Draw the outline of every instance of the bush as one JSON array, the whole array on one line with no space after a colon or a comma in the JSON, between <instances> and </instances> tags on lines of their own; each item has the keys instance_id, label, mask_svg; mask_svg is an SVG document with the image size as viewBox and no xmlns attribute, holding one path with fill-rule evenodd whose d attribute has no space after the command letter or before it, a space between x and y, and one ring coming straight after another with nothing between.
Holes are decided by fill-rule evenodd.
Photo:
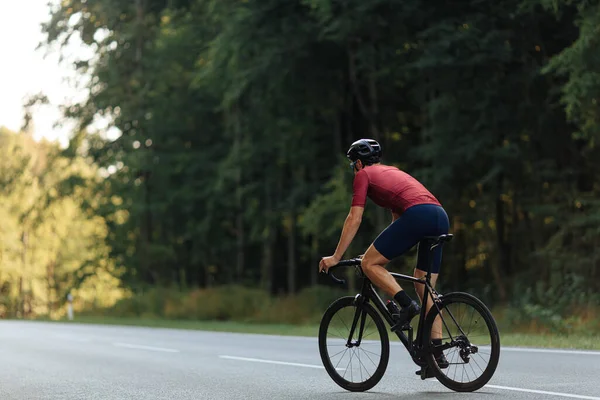
<instances>
[{"instance_id":1,"label":"bush","mask_svg":"<svg viewBox=\"0 0 600 400\"><path fill-rule=\"evenodd\" d=\"M510 326L511 331L534 333L542 333L565 334L594 332L600 324L596 317L600 299L598 295L582 289L581 278L574 274L566 274L564 278L564 285L557 287L547 285L542 282L537 282L533 285L523 286L527 283L516 283L514 290L515 296L509 307L502 311L502 322Z\"/></svg>"},{"instance_id":2,"label":"bush","mask_svg":"<svg viewBox=\"0 0 600 400\"><path fill-rule=\"evenodd\" d=\"M318 323L328 306L338 298L347 294L346 292L338 289L334 289L327 287L319 285L304 289L295 295L286 296L277 298L272 302L270 307L263 309L262 313L257 317L256 322L269 323L280 323L295 324Z\"/></svg>"},{"instance_id":3,"label":"bush","mask_svg":"<svg viewBox=\"0 0 600 400\"><path fill-rule=\"evenodd\" d=\"M118 317L134 317L203 320L232 320L244 322L277 323L300 324L318 322L326 309L334 300L346 294L344 291L323 286L316 286L302 290L298 294L273 298L263 290L245 287L238 285L228 285L212 288L195 290L183 292L176 289L164 288L157 288L144 291L133 296L119 301L111 309L103 310L103 314Z\"/></svg>"},{"instance_id":4,"label":"bush","mask_svg":"<svg viewBox=\"0 0 600 400\"><path fill-rule=\"evenodd\" d=\"M338 298L357 293L332 287L319 285L304 289L294 295L272 297L263 290L235 285L228 285L212 288L183 291L173 288L157 288L146 290L131 297L118 301L113 308L98 310L90 309L80 315L90 314L119 317L150 318L162 318L184 320L212 320L278 324L318 324L327 307ZM580 298L580 292L551 301L558 295L553 291L534 286L529 288L523 288L510 306L494 309L493 313L502 331L527 333L570 334L591 334L600 330L599 310L596 295ZM6 304L0 311L9 309L10 304Z\"/></svg>"},{"instance_id":5,"label":"bush","mask_svg":"<svg viewBox=\"0 0 600 400\"><path fill-rule=\"evenodd\" d=\"M168 288L152 288L127 298L119 300L113 307L107 310L110 315L118 317L139 317L143 316L147 318L166 317L165 312L165 305L170 303L178 304L181 300L182 292Z\"/></svg>"},{"instance_id":6,"label":"bush","mask_svg":"<svg viewBox=\"0 0 600 400\"><path fill-rule=\"evenodd\" d=\"M243 287L238 285L229 285L215 288L195 290L188 295L184 300L182 304L181 313L180 317L202 320L229 320L248 321L253 319L260 311L262 307L268 306L271 300L269 296L265 291Z\"/></svg>"}]
</instances>

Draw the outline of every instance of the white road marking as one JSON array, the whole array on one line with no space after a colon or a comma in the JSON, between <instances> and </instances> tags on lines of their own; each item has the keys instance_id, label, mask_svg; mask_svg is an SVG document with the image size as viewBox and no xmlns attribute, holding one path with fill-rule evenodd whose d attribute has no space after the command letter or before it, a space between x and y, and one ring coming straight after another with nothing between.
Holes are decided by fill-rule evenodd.
<instances>
[{"instance_id":1,"label":"white road marking","mask_svg":"<svg viewBox=\"0 0 600 400\"><path fill-rule=\"evenodd\" d=\"M287 362L270 360L260 359L241 357L222 355L218 356L224 359L228 359L244 361L275 364L282 365L294 366L310 368L323 369L325 368L323 366L306 364ZM344 368L335 368L338 370L344 370Z\"/></svg>"},{"instance_id":2,"label":"white road marking","mask_svg":"<svg viewBox=\"0 0 600 400\"><path fill-rule=\"evenodd\" d=\"M529 393L542 394L550 396L555 396L571 398L579 399L592 400L600 400L600 397L573 394L569 393L564 393L547 391L531 389L511 387L505 386L496 385L492 385L486 384L483 388L490 388L503 390L523 392ZM436 380L432 379L427 381L431 383L440 383Z\"/></svg>"},{"instance_id":3,"label":"white road marking","mask_svg":"<svg viewBox=\"0 0 600 400\"><path fill-rule=\"evenodd\" d=\"M600 400L600 397L596 397L590 396L580 395L565 393L554 392L538 390L519 388L503 386L493 385L485 385L484 387L499 389L513 391L525 392L530 393L540 394L552 396L556 396L572 398L579 399L596 400Z\"/></svg>"},{"instance_id":4,"label":"white road marking","mask_svg":"<svg viewBox=\"0 0 600 400\"><path fill-rule=\"evenodd\" d=\"M551 349L526 348L510 347L501 347L501 351L526 352L549 353L562 354L592 355L600 356L600 351L591 351L573 350Z\"/></svg>"},{"instance_id":5,"label":"white road marking","mask_svg":"<svg viewBox=\"0 0 600 400\"><path fill-rule=\"evenodd\" d=\"M141 349L146 350L163 352L178 353L181 351L174 349L163 348L150 346L139 345L124 343L112 343L114 346L121 347L136 349Z\"/></svg>"},{"instance_id":6,"label":"white road marking","mask_svg":"<svg viewBox=\"0 0 600 400\"><path fill-rule=\"evenodd\" d=\"M600 356L600 351L594 351L561 349L543 348L512 347L507 347L501 346L501 352L507 351L511 352L540 353L567 354L582 355L589 355ZM405 347L402 343L398 341L391 341L389 345L396 346L400 346ZM481 345L480 348L489 348L489 346L485 346Z\"/></svg>"}]
</instances>

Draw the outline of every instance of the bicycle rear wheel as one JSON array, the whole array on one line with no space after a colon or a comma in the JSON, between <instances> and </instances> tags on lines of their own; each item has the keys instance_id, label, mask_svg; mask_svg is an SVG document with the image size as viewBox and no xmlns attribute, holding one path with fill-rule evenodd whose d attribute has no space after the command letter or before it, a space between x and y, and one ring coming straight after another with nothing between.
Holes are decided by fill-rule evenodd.
<instances>
[{"instance_id":1,"label":"bicycle rear wheel","mask_svg":"<svg viewBox=\"0 0 600 400\"><path fill-rule=\"evenodd\" d=\"M343 297L332 303L325 313L321 321L319 333L319 350L323 364L330 377L340 386L349 391L365 391L370 389L378 383L386 370L389 358L389 340L386 328L382 319L372 305L365 302L357 306L354 297ZM349 336L354 326L352 337Z\"/></svg>"},{"instance_id":2,"label":"bicycle rear wheel","mask_svg":"<svg viewBox=\"0 0 600 400\"><path fill-rule=\"evenodd\" d=\"M460 392L470 392L478 390L486 384L494 374L499 360L500 350L500 340L498 330L494 319L491 313L483 303L475 297L466 293L453 293L443 296L439 307L441 312L442 326L442 344L437 350L443 350L449 365L438 365L434 355L434 346L431 341L431 336L434 319L440 314L435 307L431 308L424 327L425 340L429 345L431 350L426 355L429 367L437 379L449 389Z\"/></svg>"}]
</instances>

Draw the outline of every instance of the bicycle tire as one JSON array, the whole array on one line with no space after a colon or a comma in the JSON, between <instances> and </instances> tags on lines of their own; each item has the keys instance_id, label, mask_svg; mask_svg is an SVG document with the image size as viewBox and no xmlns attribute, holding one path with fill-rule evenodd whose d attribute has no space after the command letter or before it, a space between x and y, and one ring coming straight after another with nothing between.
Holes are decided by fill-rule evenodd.
<instances>
[{"instance_id":1,"label":"bicycle tire","mask_svg":"<svg viewBox=\"0 0 600 400\"><path fill-rule=\"evenodd\" d=\"M460 292L456 292L442 296L441 304L439 308L442 310L450 304L461 303L469 305L479 312L485 322L490 334L491 346L490 360L488 365L481 376L473 381L468 383L458 382L446 376L442 370L437 364L433 353L428 351L425 355L427 360L428 366L438 381L451 390L458 392L473 392L483 387L492 377L498 365L500 353L500 341L499 332L493 316L485 304L475 297L467 293ZM424 338L426 343L430 343L431 334L433 323L439 312L436 307L432 307L429 312L424 326L425 330ZM453 321L447 317L445 319L446 323Z\"/></svg>"},{"instance_id":2,"label":"bicycle tire","mask_svg":"<svg viewBox=\"0 0 600 400\"><path fill-rule=\"evenodd\" d=\"M363 382L357 383L348 381L338 373L336 369L331 362L327 346L327 336L329 324L337 312L346 307L356 307L354 297L342 297L331 304L323 315L320 325L319 332L319 350L322 362L327 372L334 382L344 389L353 392L361 392L366 391L374 387L382 378L387 368L390 348L389 343L389 339L386 327L381 317L376 310L371 304L364 302L358 306L368 314L374 321L381 339L382 349L381 359L374 373L370 378Z\"/></svg>"}]
</instances>

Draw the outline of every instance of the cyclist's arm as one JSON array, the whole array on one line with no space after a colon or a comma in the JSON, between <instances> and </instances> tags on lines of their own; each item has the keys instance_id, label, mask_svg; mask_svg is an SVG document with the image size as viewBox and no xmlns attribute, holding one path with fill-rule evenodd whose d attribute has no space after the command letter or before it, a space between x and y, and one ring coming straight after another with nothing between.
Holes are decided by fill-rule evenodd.
<instances>
[{"instance_id":1,"label":"cyclist's arm","mask_svg":"<svg viewBox=\"0 0 600 400\"><path fill-rule=\"evenodd\" d=\"M336 259L340 260L354 238L356 234L361 223L364 207L360 206L352 206L344 224L339 242L334 255Z\"/></svg>"},{"instance_id":2,"label":"cyclist's arm","mask_svg":"<svg viewBox=\"0 0 600 400\"><path fill-rule=\"evenodd\" d=\"M396 213L392 210L391 209L392 218L392 222L393 222L399 218L400 216L400 214Z\"/></svg>"},{"instance_id":3,"label":"cyclist's arm","mask_svg":"<svg viewBox=\"0 0 600 400\"><path fill-rule=\"evenodd\" d=\"M353 196L350 211L345 221L339 242L333 257L335 259L340 260L346 251L356 234L360 225L365 205L369 183L368 176L365 170L363 169L356 173L353 184Z\"/></svg>"}]
</instances>

